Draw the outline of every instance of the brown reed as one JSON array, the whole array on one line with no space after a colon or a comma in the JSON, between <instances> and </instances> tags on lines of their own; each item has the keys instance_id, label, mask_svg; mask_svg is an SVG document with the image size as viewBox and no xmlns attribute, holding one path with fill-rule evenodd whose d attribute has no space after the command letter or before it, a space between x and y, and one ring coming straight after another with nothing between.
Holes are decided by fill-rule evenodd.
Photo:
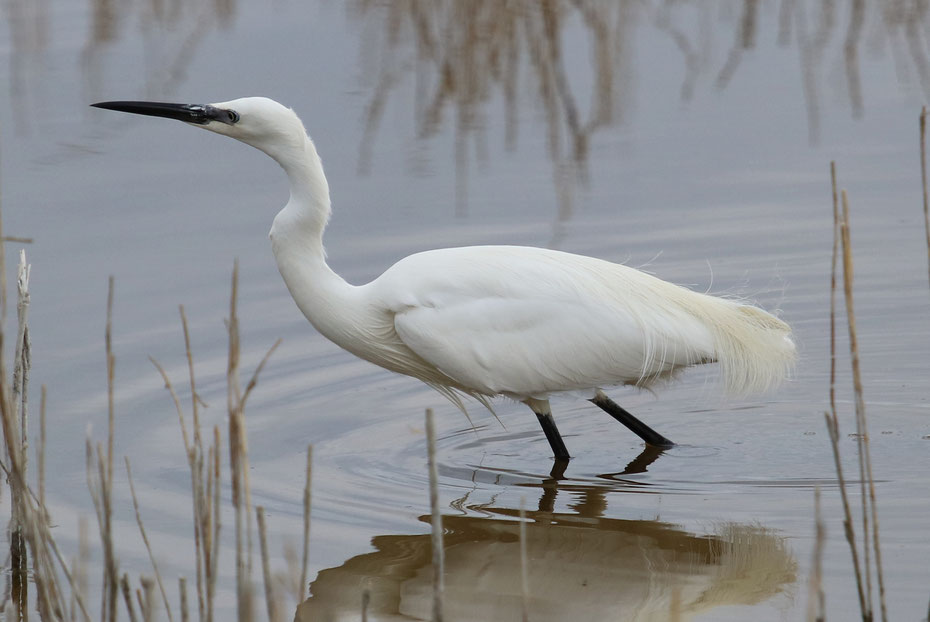
<instances>
[{"instance_id":1,"label":"brown reed","mask_svg":"<svg viewBox=\"0 0 930 622\"><path fill-rule=\"evenodd\" d=\"M303 550L300 577L298 587L298 601L302 600L307 594L309 590L307 578L309 559L310 524L312 493L312 465L313 445L308 445L307 450L307 454L305 478L305 485L303 497Z\"/></svg>"},{"instance_id":2,"label":"brown reed","mask_svg":"<svg viewBox=\"0 0 930 622\"><path fill-rule=\"evenodd\" d=\"M841 233L841 214L839 208L835 162L831 162L831 174L834 221L830 292L830 348L831 356L829 396L830 400L830 413L825 413L825 418L832 449L844 514L844 533L851 552L860 608L864 617L870 610L867 605L863 576L855 537L854 526L839 449L839 426L835 395L836 373L836 332L835 328L836 308L837 270Z\"/></svg>"},{"instance_id":3,"label":"brown reed","mask_svg":"<svg viewBox=\"0 0 930 622\"><path fill-rule=\"evenodd\" d=\"M268 552L264 508L259 505L256 509L257 524L259 533L260 551L265 591L265 599L268 618L269 622L277 622L278 618L274 590L274 583L271 573Z\"/></svg>"},{"instance_id":4,"label":"brown reed","mask_svg":"<svg viewBox=\"0 0 930 622\"><path fill-rule=\"evenodd\" d=\"M146 548L165 607L170 622L174 620L171 609L158 566L149 541L142 519L136 494L132 476L130 462L128 457L124 457L127 476L137 523L141 535Z\"/></svg>"},{"instance_id":5,"label":"brown reed","mask_svg":"<svg viewBox=\"0 0 930 622\"><path fill-rule=\"evenodd\" d=\"M872 531L872 542L875 558L875 570L878 587L879 605L883 621L887 622L887 612L881 554L875 485L870 450L870 441L867 426L865 403L861 375L853 296L853 264L850 234L850 220L847 194L843 189L843 217L841 230L843 245L844 287L850 348L851 353L857 427L857 441L859 445L859 458L863 497L863 529L865 546L868 547L868 523L865 519L867 511L871 519Z\"/></svg>"}]
</instances>

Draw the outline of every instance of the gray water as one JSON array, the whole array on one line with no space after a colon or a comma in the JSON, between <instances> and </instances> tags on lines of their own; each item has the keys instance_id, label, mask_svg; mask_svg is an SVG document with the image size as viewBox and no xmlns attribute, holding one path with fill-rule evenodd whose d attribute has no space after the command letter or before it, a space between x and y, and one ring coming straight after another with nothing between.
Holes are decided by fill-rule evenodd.
<instances>
[{"instance_id":1,"label":"gray water","mask_svg":"<svg viewBox=\"0 0 930 622\"><path fill-rule=\"evenodd\" d=\"M895 5L860 2L510 3L394 2L77 4L15 1L5 4L0 69L0 174L5 234L35 238L27 248L32 274L33 387L49 386L49 503L63 548L75 550L78 515L92 516L83 470L85 430L100 439L107 429L103 333L107 276L116 277L117 455L130 455L146 524L165 576L192 575L189 481L174 407L148 357L159 359L180 387L187 375L177 305L187 309L208 425L224 422L229 274L239 258L243 367L250 372L278 337L282 339L247 407L253 501L267 507L274 551L299 540L305 445L315 445L311 569L313 597L297 612L301 619L356 619L360 590L368 585L382 619L428 618L429 547L423 409L435 408L439 432L440 492L447 521L448 603L454 619L520 619L516 512L527 508L532 619L666 620L671 609L697 620L795 620L804 617L814 529L813 490L820 486L827 529L824 580L829 619L855 618L858 605L830 447L823 420L829 385L829 293L832 229L829 162L834 159L850 198L856 275L856 313L879 507L889 612L894 620L925 616L930 586L927 365L930 301L921 199L917 120L929 90L925 15ZM719 398L712 371L692 371L657 395L617 389L612 397L681 445L643 467L641 442L588 403L566 395L552 404L574 459L561 479L552 478L550 451L532 414L521 404L495 403L502 425L477 405L468 409L476 428L427 387L357 360L320 337L301 316L277 274L265 233L288 192L278 166L254 149L174 123L89 109L94 100L143 99L204 103L250 95L267 95L296 109L322 154L333 195L334 215L326 240L331 265L352 283L366 282L404 255L434 247L494 243L546 246L627 263L695 289L750 297L793 325L801 357L793 380L773 394L737 400ZM838 390L845 469L857 473L846 325L839 322ZM148 568L123 477L118 477L116 521L121 563L132 572ZM222 605L231 612L232 552L224 548Z\"/></svg>"}]
</instances>

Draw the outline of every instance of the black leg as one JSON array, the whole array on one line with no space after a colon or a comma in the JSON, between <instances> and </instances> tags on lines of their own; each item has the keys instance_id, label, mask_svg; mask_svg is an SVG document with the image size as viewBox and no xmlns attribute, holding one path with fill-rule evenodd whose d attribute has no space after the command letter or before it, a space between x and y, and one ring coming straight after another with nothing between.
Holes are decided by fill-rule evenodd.
<instances>
[{"instance_id":1,"label":"black leg","mask_svg":"<svg viewBox=\"0 0 930 622\"><path fill-rule=\"evenodd\" d=\"M551 413L547 413L543 414L536 412L536 415L550 445L552 449L556 461L566 461L570 459L570 456L556 425Z\"/></svg>"},{"instance_id":2,"label":"black leg","mask_svg":"<svg viewBox=\"0 0 930 622\"><path fill-rule=\"evenodd\" d=\"M598 391L595 397L589 400L609 414L637 435L648 445L659 448L669 448L675 445L673 442L655 431L623 408L617 404L601 391Z\"/></svg>"}]
</instances>

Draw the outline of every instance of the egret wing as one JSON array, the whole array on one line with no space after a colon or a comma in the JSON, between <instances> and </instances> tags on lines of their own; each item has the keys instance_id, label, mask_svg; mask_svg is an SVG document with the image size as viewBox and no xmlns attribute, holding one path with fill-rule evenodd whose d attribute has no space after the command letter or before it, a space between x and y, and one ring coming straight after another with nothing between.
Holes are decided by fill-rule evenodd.
<instances>
[{"instance_id":1,"label":"egret wing","mask_svg":"<svg viewBox=\"0 0 930 622\"><path fill-rule=\"evenodd\" d=\"M652 280L658 280L620 265L563 253L518 247L472 247L422 253L401 261L379 279L392 293L395 332L407 347L449 377L468 388L490 395L501 393L519 398L626 383L640 383L707 358L707 332L695 326L700 347L688 342L681 326L696 323L653 308L648 319L637 312L635 299L630 303L604 283L622 285L623 281L603 272L628 271Z\"/></svg>"}]
</instances>

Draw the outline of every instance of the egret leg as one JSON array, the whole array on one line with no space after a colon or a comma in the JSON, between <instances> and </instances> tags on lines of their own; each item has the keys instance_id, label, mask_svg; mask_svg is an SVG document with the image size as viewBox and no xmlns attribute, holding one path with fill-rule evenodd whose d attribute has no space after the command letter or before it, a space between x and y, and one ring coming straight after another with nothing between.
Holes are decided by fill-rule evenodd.
<instances>
[{"instance_id":1,"label":"egret leg","mask_svg":"<svg viewBox=\"0 0 930 622\"><path fill-rule=\"evenodd\" d=\"M536 415L548 441L552 449L556 461L566 461L570 459L569 454L552 415L550 406L548 400L540 400L531 398L524 401L533 411Z\"/></svg>"},{"instance_id":2,"label":"egret leg","mask_svg":"<svg viewBox=\"0 0 930 622\"><path fill-rule=\"evenodd\" d=\"M612 400L604 392L598 390L595 396L590 401L605 411L637 435L648 445L659 448L669 448L675 445L672 441L655 431Z\"/></svg>"}]
</instances>

